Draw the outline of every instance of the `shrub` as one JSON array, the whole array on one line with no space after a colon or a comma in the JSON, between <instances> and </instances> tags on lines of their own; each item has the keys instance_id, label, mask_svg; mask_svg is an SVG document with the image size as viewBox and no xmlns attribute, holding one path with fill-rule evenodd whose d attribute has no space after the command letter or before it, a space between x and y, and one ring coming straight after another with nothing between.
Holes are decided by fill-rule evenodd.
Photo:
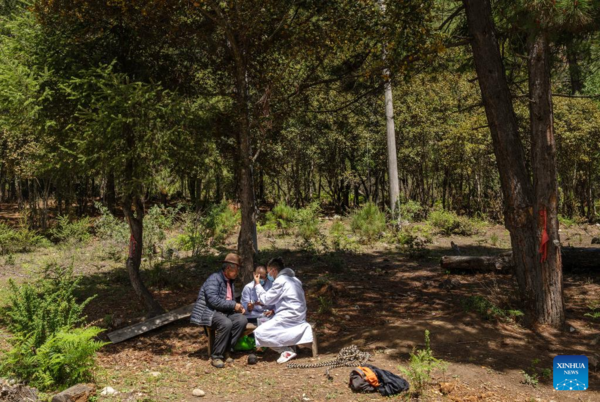
<instances>
[{"instance_id":1,"label":"shrub","mask_svg":"<svg viewBox=\"0 0 600 402\"><path fill-rule=\"evenodd\" d=\"M35 231L24 228L25 229L16 230L3 223L0 223L0 255L11 254L30 251L38 247L47 247L50 243L46 238L38 234Z\"/></svg>"},{"instance_id":2,"label":"shrub","mask_svg":"<svg viewBox=\"0 0 600 402\"><path fill-rule=\"evenodd\" d=\"M418 202L412 200L408 200L407 202L400 204L400 213L401 219L405 220L409 222L419 221L425 218L424 214L425 210Z\"/></svg>"},{"instance_id":3,"label":"shrub","mask_svg":"<svg viewBox=\"0 0 600 402\"><path fill-rule=\"evenodd\" d=\"M17 343L6 355L1 367L6 374L13 375L26 380L32 385L42 390L47 390L57 388L65 388L83 382L91 381L95 363L94 356L99 349L106 344L95 339L102 329L96 327L84 328L79 328L68 330L62 330L52 335L37 349L33 349L33 343L31 339L26 339L22 342Z\"/></svg>"},{"instance_id":4,"label":"shrub","mask_svg":"<svg viewBox=\"0 0 600 402\"><path fill-rule=\"evenodd\" d=\"M73 276L72 267L67 268L52 264L45 267L43 278L36 282L17 286L13 281L9 281L9 305L6 310L5 315L7 326L13 337L10 341L12 347L3 357L0 366L0 371L3 375L14 376L42 389L47 389L71 385L90 379L94 363L94 353L105 344L93 340L101 330L95 327L76 330L75 326L82 324L84 319L83 309L92 299L91 297L79 304L74 295L80 281Z\"/></svg>"},{"instance_id":5,"label":"shrub","mask_svg":"<svg viewBox=\"0 0 600 402\"><path fill-rule=\"evenodd\" d=\"M596 301L592 302L588 305L588 309L591 311L589 313L585 313L584 316L592 318L593 320L600 319L600 302L594 302Z\"/></svg>"},{"instance_id":6,"label":"shrub","mask_svg":"<svg viewBox=\"0 0 600 402\"><path fill-rule=\"evenodd\" d=\"M405 226L397 233L396 238L403 252L407 253L409 257L416 258L414 257L420 258L426 256L427 252L426 245L433 243L433 238L427 227L415 226Z\"/></svg>"},{"instance_id":7,"label":"shrub","mask_svg":"<svg viewBox=\"0 0 600 402\"><path fill-rule=\"evenodd\" d=\"M199 212L189 211L191 212L186 212L181 215L181 220L183 228L183 234L178 235L178 236L170 241L170 244L178 250L191 251L193 256L197 255L206 247L206 240L203 234L202 216Z\"/></svg>"},{"instance_id":8,"label":"shrub","mask_svg":"<svg viewBox=\"0 0 600 402\"><path fill-rule=\"evenodd\" d=\"M331 239L332 247L334 251L355 251L359 248L356 240L352 239L348 234L345 226L341 219L335 219L332 224L330 228L329 233Z\"/></svg>"},{"instance_id":9,"label":"shrub","mask_svg":"<svg viewBox=\"0 0 600 402\"><path fill-rule=\"evenodd\" d=\"M8 329L14 334L25 336L33 339L35 348L39 347L51 335L63 328L71 328L83 322L83 309L93 298L88 299L82 303L77 302L74 293L80 282L73 276L72 267L65 267L54 264L48 264L44 269L43 278L35 283L28 283L18 286L11 280L9 280L10 302L6 314Z\"/></svg>"},{"instance_id":10,"label":"shrub","mask_svg":"<svg viewBox=\"0 0 600 402\"><path fill-rule=\"evenodd\" d=\"M560 214L558 215L558 219L560 226L563 226L569 228L577 225L577 221L575 218L571 218Z\"/></svg>"},{"instance_id":11,"label":"shrub","mask_svg":"<svg viewBox=\"0 0 600 402\"><path fill-rule=\"evenodd\" d=\"M521 371L523 378L522 383L527 385L531 385L532 387L536 388L539 383L540 376L546 378L551 378L551 370L546 368L539 370L538 366L541 360L537 359L533 359L529 368Z\"/></svg>"},{"instance_id":12,"label":"shrub","mask_svg":"<svg viewBox=\"0 0 600 402\"><path fill-rule=\"evenodd\" d=\"M215 246L222 245L228 236L232 234L234 230L239 224L241 219L241 215L239 211L235 212L229 207L228 203L224 201L224 202L214 205L207 211L205 216L202 221L202 225L206 232L207 238L212 239L211 244Z\"/></svg>"},{"instance_id":13,"label":"shrub","mask_svg":"<svg viewBox=\"0 0 600 402\"><path fill-rule=\"evenodd\" d=\"M498 235L494 233L490 235L490 242L492 246L496 247L498 245L499 239Z\"/></svg>"},{"instance_id":14,"label":"shrub","mask_svg":"<svg viewBox=\"0 0 600 402\"><path fill-rule=\"evenodd\" d=\"M431 212L429 216L429 222L443 234L448 236L452 234L470 236L476 234L478 230L479 221L469 219L468 217L459 217L455 212L438 209Z\"/></svg>"},{"instance_id":15,"label":"shrub","mask_svg":"<svg viewBox=\"0 0 600 402\"><path fill-rule=\"evenodd\" d=\"M76 221L71 221L69 217L65 215L57 217L57 226L50 231L53 238L60 242L70 242L74 243L81 242L87 242L91 237L89 232L91 221L90 223L90 218L86 217Z\"/></svg>"},{"instance_id":16,"label":"shrub","mask_svg":"<svg viewBox=\"0 0 600 402\"><path fill-rule=\"evenodd\" d=\"M271 227L275 227L280 230L283 234L287 234L289 230L293 228L296 220L296 215L298 211L292 207L285 204L277 204L271 211L266 214L266 226Z\"/></svg>"},{"instance_id":17,"label":"shrub","mask_svg":"<svg viewBox=\"0 0 600 402\"><path fill-rule=\"evenodd\" d=\"M385 214L379 210L379 208L373 203L369 202L361 209L353 214L351 218L351 228L353 232L358 234L366 243L371 243L379 238L381 234L385 230L386 224Z\"/></svg>"},{"instance_id":18,"label":"shrub","mask_svg":"<svg viewBox=\"0 0 600 402\"><path fill-rule=\"evenodd\" d=\"M489 300L482 296L470 296L460 301L464 310L468 312L473 311L475 312L483 318L487 320L496 319L508 321L509 320L515 320L525 314L519 310L505 310L499 307Z\"/></svg>"},{"instance_id":19,"label":"shrub","mask_svg":"<svg viewBox=\"0 0 600 402\"><path fill-rule=\"evenodd\" d=\"M100 213L100 217L94 222L94 229L97 236L104 241L103 247L109 258L118 261L125 255L124 251L127 247L130 235L130 231L128 223L123 220L117 218L110 212L108 208L97 202L95 205Z\"/></svg>"},{"instance_id":20,"label":"shrub","mask_svg":"<svg viewBox=\"0 0 600 402\"><path fill-rule=\"evenodd\" d=\"M117 218L110 212L108 208L99 203L94 204L100 213L100 217L94 222L94 229L98 237L102 239L109 240L124 247L128 244L128 240L130 235L129 225L123 220Z\"/></svg>"},{"instance_id":21,"label":"shrub","mask_svg":"<svg viewBox=\"0 0 600 402\"><path fill-rule=\"evenodd\" d=\"M425 390L427 385L431 380L431 374L434 369L439 369L445 372L447 368L448 363L440 359L434 358L430 345L429 331L425 329L425 348L420 350L413 349L412 353L410 353L408 368L400 367L400 371L407 376L412 388L411 392L415 394L422 394Z\"/></svg>"},{"instance_id":22,"label":"shrub","mask_svg":"<svg viewBox=\"0 0 600 402\"><path fill-rule=\"evenodd\" d=\"M319 229L319 220L318 216L320 208L318 203L311 203L308 207L301 209L296 212L295 219L297 230L297 234L305 244L311 244L316 239L320 237L321 233Z\"/></svg>"},{"instance_id":23,"label":"shrub","mask_svg":"<svg viewBox=\"0 0 600 402\"><path fill-rule=\"evenodd\" d=\"M154 255L158 252L158 249L162 249L162 244L166 239L166 230L173 226L177 209L171 208L166 208L155 205L150 208L144 219L143 246L143 255L151 260Z\"/></svg>"},{"instance_id":24,"label":"shrub","mask_svg":"<svg viewBox=\"0 0 600 402\"><path fill-rule=\"evenodd\" d=\"M329 314L332 312L333 308L333 302L331 298L325 296L321 296L318 300L319 300L319 304L318 313L321 314Z\"/></svg>"}]
</instances>

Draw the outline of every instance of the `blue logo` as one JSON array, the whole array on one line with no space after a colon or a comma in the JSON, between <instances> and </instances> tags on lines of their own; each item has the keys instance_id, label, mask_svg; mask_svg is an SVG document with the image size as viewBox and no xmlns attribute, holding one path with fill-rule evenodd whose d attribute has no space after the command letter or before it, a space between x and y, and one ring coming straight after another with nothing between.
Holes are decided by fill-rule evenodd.
<instances>
[{"instance_id":1,"label":"blue logo","mask_svg":"<svg viewBox=\"0 0 600 402\"><path fill-rule=\"evenodd\" d=\"M553 377L554 389L561 391L578 391L587 390L589 385L588 378L588 358L584 356L562 355L564 356L555 356L553 364Z\"/></svg>"}]
</instances>

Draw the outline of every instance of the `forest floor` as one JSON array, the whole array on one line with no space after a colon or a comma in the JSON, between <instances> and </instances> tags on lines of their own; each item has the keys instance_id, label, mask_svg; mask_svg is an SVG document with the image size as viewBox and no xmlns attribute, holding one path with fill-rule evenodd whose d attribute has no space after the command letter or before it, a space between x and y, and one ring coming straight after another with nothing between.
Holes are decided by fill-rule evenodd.
<instances>
[{"instance_id":1,"label":"forest floor","mask_svg":"<svg viewBox=\"0 0 600 402\"><path fill-rule=\"evenodd\" d=\"M594 302L600 303L600 272L564 275L567 328L563 331L543 329L535 333L510 320L487 319L473 312L466 312L461 302L471 296L480 295L500 306L509 304L515 293L516 282L511 275L486 274L453 275L460 282L449 287L439 286L450 277L439 269L441 255L451 255L451 240L460 246L463 255L498 254L509 247L508 233L501 226L487 226L476 236L435 237L423 258L410 258L396 246L382 243L362 247L354 252L317 253L303 250L292 236L259 235L260 263L275 255L281 255L305 285L309 307L308 320L316 323L320 355L314 360L309 348L301 348L297 363L312 363L332 359L342 347L354 344L372 354L372 364L399 374L399 367L408 367L409 352L424 347L424 331L430 330L433 355L449 363L446 373L437 372L420 400L439 401L600 401L600 321L585 316ZM98 396L97 401L190 401L200 399L191 395L194 388L204 389L207 401L375 401L383 398L376 394L353 394L347 385L350 368L332 369L333 380L326 379L323 368L291 370L277 364L275 352L267 351L254 366L247 366L245 354L237 354L235 362L220 370L211 367L207 354L207 339L200 328L183 320L128 341L104 347L98 355L99 369L95 377L98 389L109 386L119 392L111 397ZM0 258L0 290L4 289L9 278L21 281L32 277L43 264L50 262L72 263L82 278L82 295L98 295L87 308L88 322L112 330L137 322L143 318L143 311L129 284L122 261L109 255L99 240L93 240L87 244L48 248L17 255L9 266ZM219 267L217 254L162 263L157 268L144 268L144 278L167 311L193 302L205 278ZM541 369L551 369L555 355L587 355L590 363L590 388L586 391L559 392L552 389L552 374L544 376ZM591 247L591 237L600 235L600 226L575 226L561 231L562 243L580 247ZM540 382L536 387L525 384L524 373L536 364ZM0 346L6 346L7 334L0 329ZM0 304L6 303L6 291L0 292ZM235 235L225 247L234 250ZM391 399L406 400L406 395Z\"/></svg>"}]
</instances>

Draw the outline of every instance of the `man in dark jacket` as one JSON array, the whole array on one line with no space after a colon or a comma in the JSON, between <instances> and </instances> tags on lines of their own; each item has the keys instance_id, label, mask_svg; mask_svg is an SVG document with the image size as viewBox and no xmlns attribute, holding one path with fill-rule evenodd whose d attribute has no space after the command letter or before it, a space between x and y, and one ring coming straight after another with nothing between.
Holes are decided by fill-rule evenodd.
<instances>
[{"instance_id":1,"label":"man in dark jacket","mask_svg":"<svg viewBox=\"0 0 600 402\"><path fill-rule=\"evenodd\" d=\"M223 262L222 270L210 275L201 288L191 315L191 322L198 325L210 327L215 330L215 338L211 357L213 367L224 368L223 358L227 358L226 362L234 361L229 355L232 348L237 342L244 331L247 324L247 319L244 315L245 310L241 304L235 301L235 293L234 280L238 276L241 263L239 256L234 253L229 253Z\"/></svg>"}]
</instances>

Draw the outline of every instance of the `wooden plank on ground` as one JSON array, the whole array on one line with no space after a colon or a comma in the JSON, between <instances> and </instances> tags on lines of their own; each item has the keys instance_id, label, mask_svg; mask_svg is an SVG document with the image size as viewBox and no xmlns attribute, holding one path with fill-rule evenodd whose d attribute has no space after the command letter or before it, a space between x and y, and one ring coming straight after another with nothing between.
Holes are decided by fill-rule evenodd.
<instances>
[{"instance_id":1,"label":"wooden plank on ground","mask_svg":"<svg viewBox=\"0 0 600 402\"><path fill-rule=\"evenodd\" d=\"M161 327L175 321L185 318L190 317L192 311L195 303L191 304L171 311L125 328L114 331L108 334L108 337L112 343L118 343L150 331Z\"/></svg>"}]
</instances>

